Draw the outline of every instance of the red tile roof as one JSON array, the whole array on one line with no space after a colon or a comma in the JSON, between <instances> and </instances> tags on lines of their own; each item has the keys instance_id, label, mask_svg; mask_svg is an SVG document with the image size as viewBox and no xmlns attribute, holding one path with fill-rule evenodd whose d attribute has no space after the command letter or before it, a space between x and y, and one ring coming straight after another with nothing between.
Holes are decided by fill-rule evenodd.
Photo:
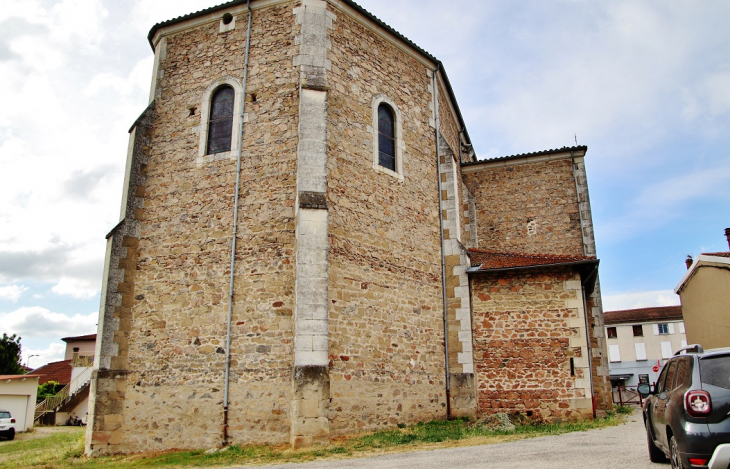
<instances>
[{"instance_id":1,"label":"red tile roof","mask_svg":"<svg viewBox=\"0 0 730 469\"><path fill-rule=\"evenodd\" d=\"M95 341L96 339L96 334L90 334L88 335L79 336L71 337L67 337L60 339L66 342L75 341Z\"/></svg>"},{"instance_id":2,"label":"red tile roof","mask_svg":"<svg viewBox=\"0 0 730 469\"><path fill-rule=\"evenodd\" d=\"M65 361L52 362L45 365L32 371L31 374L40 376L39 385L49 381L55 381L62 384L68 384L71 380L72 369L71 360L63 360Z\"/></svg>"},{"instance_id":3,"label":"red tile roof","mask_svg":"<svg viewBox=\"0 0 730 469\"><path fill-rule=\"evenodd\" d=\"M470 249L469 252L472 267L477 267L481 270L503 269L508 268L527 267L551 265L555 265L595 260L595 257L533 254L503 253L474 249Z\"/></svg>"},{"instance_id":4,"label":"red tile roof","mask_svg":"<svg viewBox=\"0 0 730 469\"><path fill-rule=\"evenodd\" d=\"M702 255L709 256L721 257L730 258L730 252L717 252L715 253L702 253Z\"/></svg>"},{"instance_id":5,"label":"red tile roof","mask_svg":"<svg viewBox=\"0 0 730 469\"><path fill-rule=\"evenodd\" d=\"M633 322L645 322L661 320L680 320L683 318L681 306L667 306L665 307L656 307L625 310L604 312L604 320L605 324L615 324Z\"/></svg>"}]
</instances>

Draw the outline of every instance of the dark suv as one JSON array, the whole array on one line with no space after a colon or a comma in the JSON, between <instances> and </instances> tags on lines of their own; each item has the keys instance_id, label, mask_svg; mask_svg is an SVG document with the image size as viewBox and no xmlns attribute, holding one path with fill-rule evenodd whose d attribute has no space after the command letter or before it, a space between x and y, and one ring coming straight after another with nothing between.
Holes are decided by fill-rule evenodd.
<instances>
[{"instance_id":1,"label":"dark suv","mask_svg":"<svg viewBox=\"0 0 730 469\"><path fill-rule=\"evenodd\" d=\"M668 457L673 469L694 468L728 469L730 465L730 348L716 349L704 351L700 345L693 345L679 350L664 366L653 391L648 384L639 385L639 392L647 398L643 406L643 416L647 434L649 455L652 462L666 462Z\"/></svg>"}]
</instances>

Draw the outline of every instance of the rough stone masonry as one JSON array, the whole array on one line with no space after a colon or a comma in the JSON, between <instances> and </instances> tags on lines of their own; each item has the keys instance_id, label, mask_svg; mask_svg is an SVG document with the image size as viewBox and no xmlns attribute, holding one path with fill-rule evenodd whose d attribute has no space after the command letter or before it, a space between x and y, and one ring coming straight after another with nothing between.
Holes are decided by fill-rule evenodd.
<instances>
[{"instance_id":1,"label":"rough stone masonry","mask_svg":"<svg viewBox=\"0 0 730 469\"><path fill-rule=\"evenodd\" d=\"M594 241L582 146L478 161L443 64L350 0L252 0L250 25L247 1L237 0L155 25L148 35L155 57L149 105L132 127L119 224L109 232L86 450L88 455L270 443L298 446L327 445L332 438L422 421L503 411L536 412L549 419L586 419L610 404ZM213 97L223 86L233 89L230 150L209 153ZM238 212L235 252L231 253L235 204ZM392 116L392 130L381 123L381 108ZM392 167L381 164L381 152L392 151ZM227 428L223 417L225 389L229 389ZM392 150L382 144L385 131L392 133ZM238 153L241 185L236 195ZM248 70L244 71L249 26ZM231 307L230 337L226 328Z\"/></svg>"}]
</instances>

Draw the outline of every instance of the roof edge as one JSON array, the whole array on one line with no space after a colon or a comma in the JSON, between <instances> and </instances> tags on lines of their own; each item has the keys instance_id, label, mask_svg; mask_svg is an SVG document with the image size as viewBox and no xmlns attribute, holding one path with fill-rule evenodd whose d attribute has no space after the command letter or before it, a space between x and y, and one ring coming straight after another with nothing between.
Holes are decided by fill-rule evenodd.
<instances>
[{"instance_id":1,"label":"roof edge","mask_svg":"<svg viewBox=\"0 0 730 469\"><path fill-rule=\"evenodd\" d=\"M713 263L726 264L730 267L730 258L709 255L707 254L700 254L693 262L689 269L687 270L674 290L675 294L679 295L689 281L694 275L697 269L704 266L699 264L704 263Z\"/></svg>"},{"instance_id":2,"label":"roof edge","mask_svg":"<svg viewBox=\"0 0 730 469\"><path fill-rule=\"evenodd\" d=\"M339 0L357 12L363 15L374 23L382 28L431 61L436 65L436 72L441 72L445 86L455 110L461 127L467 144L471 144L471 140L465 125L464 119L455 96L453 89L442 62L380 19L352 0ZM162 28L176 24L202 16L245 4L249 0L233 0L228 2L195 12L155 24L150 30L147 37L149 43L153 51L155 50L153 39L157 32Z\"/></svg>"}]
</instances>

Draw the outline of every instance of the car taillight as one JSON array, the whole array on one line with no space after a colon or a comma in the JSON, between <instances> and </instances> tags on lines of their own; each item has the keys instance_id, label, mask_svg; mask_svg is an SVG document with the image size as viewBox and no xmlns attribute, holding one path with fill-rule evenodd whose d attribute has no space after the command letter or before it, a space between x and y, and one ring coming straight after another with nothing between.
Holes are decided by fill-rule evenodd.
<instances>
[{"instance_id":1,"label":"car taillight","mask_svg":"<svg viewBox=\"0 0 730 469\"><path fill-rule=\"evenodd\" d=\"M708 392L701 390L690 390L685 395L685 408L690 415L696 417L703 417L709 415L711 411L711 399Z\"/></svg>"},{"instance_id":2,"label":"car taillight","mask_svg":"<svg viewBox=\"0 0 730 469\"><path fill-rule=\"evenodd\" d=\"M694 458L689 458L690 465L691 464L695 466L706 466L708 462L708 459Z\"/></svg>"},{"instance_id":3,"label":"car taillight","mask_svg":"<svg viewBox=\"0 0 730 469\"><path fill-rule=\"evenodd\" d=\"M9 422L14 424L16 422L14 418L11 418L11 422Z\"/></svg>"}]
</instances>

